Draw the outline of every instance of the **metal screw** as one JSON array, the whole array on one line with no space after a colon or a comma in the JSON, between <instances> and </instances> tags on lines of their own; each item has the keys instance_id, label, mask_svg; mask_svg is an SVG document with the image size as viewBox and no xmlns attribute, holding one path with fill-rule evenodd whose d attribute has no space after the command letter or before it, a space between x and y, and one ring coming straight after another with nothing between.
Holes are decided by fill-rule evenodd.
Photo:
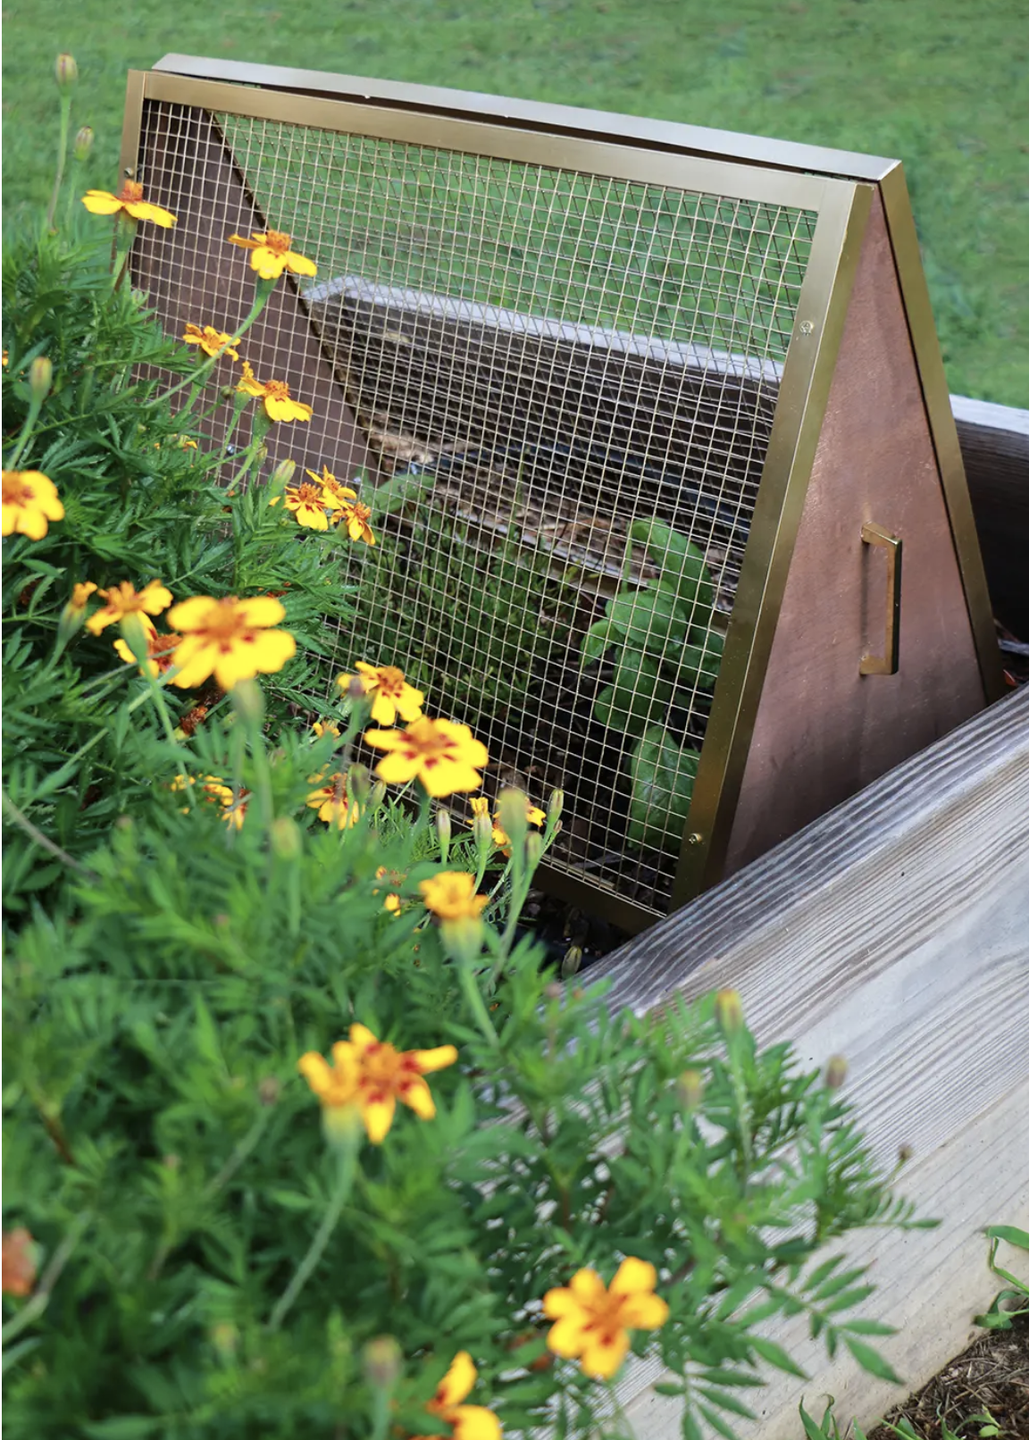
<instances>
[{"instance_id":1,"label":"metal screw","mask_svg":"<svg viewBox=\"0 0 1029 1440\"><path fill-rule=\"evenodd\" d=\"M702 843L703 836L698 832L691 832L687 838L687 843L691 846L696 846Z\"/></svg>"},{"instance_id":2,"label":"metal screw","mask_svg":"<svg viewBox=\"0 0 1029 1440\"><path fill-rule=\"evenodd\" d=\"M814 325L812 321L805 321L801 323L800 328L801 333L805 335L809 335L813 333Z\"/></svg>"},{"instance_id":3,"label":"metal screw","mask_svg":"<svg viewBox=\"0 0 1029 1440\"><path fill-rule=\"evenodd\" d=\"M134 167L125 167L124 174L126 178L132 178L134 173Z\"/></svg>"}]
</instances>

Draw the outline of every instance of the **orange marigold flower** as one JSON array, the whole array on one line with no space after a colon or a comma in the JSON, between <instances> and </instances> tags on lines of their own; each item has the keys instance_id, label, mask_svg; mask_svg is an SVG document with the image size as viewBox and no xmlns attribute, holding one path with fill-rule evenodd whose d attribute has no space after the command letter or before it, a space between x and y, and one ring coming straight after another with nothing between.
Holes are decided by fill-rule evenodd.
<instances>
[{"instance_id":1,"label":"orange marigold flower","mask_svg":"<svg viewBox=\"0 0 1029 1440\"><path fill-rule=\"evenodd\" d=\"M291 398L288 383L277 380L262 382L257 380L249 363L243 362L243 376L236 387L238 391L263 400L266 413L271 420L283 422L299 421L308 422L313 414L313 408Z\"/></svg>"},{"instance_id":2,"label":"orange marigold flower","mask_svg":"<svg viewBox=\"0 0 1029 1440\"><path fill-rule=\"evenodd\" d=\"M350 1026L350 1040L337 1042L332 1047L333 1067L318 1052L309 1052L300 1058L298 1067L325 1108L356 1107L363 1121L369 1140L374 1144L380 1144L391 1127L398 1098L424 1120L432 1119L436 1113L434 1101L424 1075L455 1063L458 1053L452 1044L428 1050L399 1051L387 1042L381 1042L362 1024Z\"/></svg>"},{"instance_id":3,"label":"orange marigold flower","mask_svg":"<svg viewBox=\"0 0 1029 1440\"><path fill-rule=\"evenodd\" d=\"M339 726L333 722L329 721L323 722L317 721L312 724L312 729L317 738L321 738L328 733L338 739L341 733Z\"/></svg>"},{"instance_id":4,"label":"orange marigold flower","mask_svg":"<svg viewBox=\"0 0 1029 1440\"><path fill-rule=\"evenodd\" d=\"M419 883L424 905L431 912L444 921L477 918L488 903L489 896L476 894L475 876L462 872L442 872Z\"/></svg>"},{"instance_id":5,"label":"orange marigold flower","mask_svg":"<svg viewBox=\"0 0 1029 1440\"><path fill-rule=\"evenodd\" d=\"M384 783L403 784L417 778L431 797L440 799L459 791L473 791L480 788L483 779L477 771L488 763L488 753L485 746L473 737L468 726L423 716L402 730L372 730L365 733L365 741L372 746L389 752L378 764L375 772Z\"/></svg>"},{"instance_id":6,"label":"orange marigold flower","mask_svg":"<svg viewBox=\"0 0 1029 1440\"><path fill-rule=\"evenodd\" d=\"M36 1246L30 1231L24 1227L18 1227L14 1230L2 1232L2 1293L20 1297L29 1296L34 1286L37 1272L36 1255Z\"/></svg>"},{"instance_id":7,"label":"orange marigold flower","mask_svg":"<svg viewBox=\"0 0 1029 1440\"><path fill-rule=\"evenodd\" d=\"M544 1297L543 1305L545 1317L557 1321L547 1335L547 1348L563 1358L579 1358L584 1371L595 1378L608 1379L616 1373L630 1348L629 1329L658 1329L668 1320L669 1310L665 1301L653 1293L657 1279L655 1268L648 1262L630 1257L622 1261L608 1288L594 1270L585 1268L578 1271L568 1286L549 1290Z\"/></svg>"},{"instance_id":8,"label":"orange marigold flower","mask_svg":"<svg viewBox=\"0 0 1029 1440\"><path fill-rule=\"evenodd\" d=\"M324 531L328 529L329 522L326 516L326 507L339 508L339 502L327 494L321 485L304 482L296 487L287 487L284 492L285 506L295 517L299 526Z\"/></svg>"},{"instance_id":9,"label":"orange marigold flower","mask_svg":"<svg viewBox=\"0 0 1029 1440\"><path fill-rule=\"evenodd\" d=\"M239 337L233 338L230 334L217 331L214 327L206 325L202 328L188 322L183 337L185 343L198 345L205 354L212 358L226 354L234 360L239 360L238 351L234 348L239 342Z\"/></svg>"},{"instance_id":10,"label":"orange marigold flower","mask_svg":"<svg viewBox=\"0 0 1029 1440\"><path fill-rule=\"evenodd\" d=\"M425 1406L429 1414L451 1426L452 1440L500 1440L502 1429L498 1418L486 1407L461 1404L471 1391L477 1378L477 1370L468 1353L463 1351L457 1354L439 1385L434 1396ZM411 1440L430 1440L430 1436L415 1436Z\"/></svg>"},{"instance_id":11,"label":"orange marigold flower","mask_svg":"<svg viewBox=\"0 0 1029 1440\"><path fill-rule=\"evenodd\" d=\"M376 667L364 662L356 662L360 683L366 695L372 697L371 719L385 726L395 725L398 714L402 720L410 722L421 717L424 694L407 683L401 670L393 666ZM337 677L337 684L345 693L355 677L349 673Z\"/></svg>"},{"instance_id":12,"label":"orange marigold flower","mask_svg":"<svg viewBox=\"0 0 1029 1440\"><path fill-rule=\"evenodd\" d=\"M354 826L360 818L361 809L347 794L346 776L337 771L321 784L324 777L313 776L310 781L319 787L310 793L306 801L307 807L317 809L319 819L341 830Z\"/></svg>"},{"instance_id":13,"label":"orange marigold flower","mask_svg":"<svg viewBox=\"0 0 1029 1440\"><path fill-rule=\"evenodd\" d=\"M181 639L178 634L166 635L159 634L148 616L141 613L140 617L147 639L147 653L146 668L151 677L155 678L169 669L175 662L175 651ZM113 641L113 647L121 659L129 664L136 660L131 649L123 637ZM140 666L140 674L144 673Z\"/></svg>"},{"instance_id":14,"label":"orange marigold flower","mask_svg":"<svg viewBox=\"0 0 1029 1440\"><path fill-rule=\"evenodd\" d=\"M176 217L161 207L143 200L143 186L137 182L127 178L117 196L105 191L90 189L82 199L82 203L92 213L104 215L115 215L122 213L134 221L148 220L164 228L169 228L176 223Z\"/></svg>"},{"instance_id":15,"label":"orange marigold flower","mask_svg":"<svg viewBox=\"0 0 1029 1440\"><path fill-rule=\"evenodd\" d=\"M344 501L332 516L332 524L345 524L350 538L355 541L360 540L372 547L376 544L376 540L368 522L371 515L371 508L358 501L352 503Z\"/></svg>"},{"instance_id":16,"label":"orange marigold flower","mask_svg":"<svg viewBox=\"0 0 1029 1440\"><path fill-rule=\"evenodd\" d=\"M48 521L64 519L65 510L54 483L42 472L2 470L2 536L20 533L34 540L42 539L48 534Z\"/></svg>"},{"instance_id":17,"label":"orange marigold flower","mask_svg":"<svg viewBox=\"0 0 1029 1440\"><path fill-rule=\"evenodd\" d=\"M128 581L121 582L116 586L98 592L99 597L106 603L86 621L86 627L93 635L98 635L109 625L120 622L127 616L133 614L159 616L172 604L172 593L157 579L153 579L138 593Z\"/></svg>"},{"instance_id":18,"label":"orange marigold flower","mask_svg":"<svg viewBox=\"0 0 1029 1440\"><path fill-rule=\"evenodd\" d=\"M290 250L291 238L289 234L269 229L265 232L252 232L252 238L248 239L236 234L228 236L228 242L251 251L251 267L264 279L278 279L285 268L295 274L314 277L318 269L312 260Z\"/></svg>"},{"instance_id":19,"label":"orange marigold flower","mask_svg":"<svg viewBox=\"0 0 1029 1440\"><path fill-rule=\"evenodd\" d=\"M273 628L285 617L285 611L280 601L266 595L248 599L195 597L180 603L169 612L168 623L182 635L175 657L178 672L171 682L182 688L195 688L213 675L220 689L228 691L240 680L253 678L259 673L276 673L293 655L297 646L290 632Z\"/></svg>"},{"instance_id":20,"label":"orange marigold flower","mask_svg":"<svg viewBox=\"0 0 1029 1440\"><path fill-rule=\"evenodd\" d=\"M341 484L324 464L321 477L315 472L308 469L306 473L314 482L321 485L326 492L337 504L332 506L327 499L326 503L330 504L330 508L337 509L347 502L357 500L357 492L351 488Z\"/></svg>"}]
</instances>

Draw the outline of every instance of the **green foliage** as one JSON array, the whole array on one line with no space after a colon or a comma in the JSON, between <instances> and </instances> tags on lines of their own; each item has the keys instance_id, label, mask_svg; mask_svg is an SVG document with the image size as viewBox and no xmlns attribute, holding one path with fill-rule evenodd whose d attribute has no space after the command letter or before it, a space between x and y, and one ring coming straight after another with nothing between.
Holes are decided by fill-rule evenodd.
<instances>
[{"instance_id":1,"label":"green foliage","mask_svg":"<svg viewBox=\"0 0 1029 1440\"><path fill-rule=\"evenodd\" d=\"M681 842L700 753L679 744L658 718L677 708L687 710L694 695L715 685L725 637L714 625L715 589L701 553L689 540L655 517L632 522L629 540L640 543L659 576L639 586L624 584L606 605L605 616L588 630L582 642L582 665L609 656L615 668L612 682L600 690L594 702L594 715L604 725L638 738L629 757L631 784L629 838L635 845L677 850Z\"/></svg>"},{"instance_id":2,"label":"green foliage","mask_svg":"<svg viewBox=\"0 0 1029 1440\"><path fill-rule=\"evenodd\" d=\"M1029 1314L1029 1283L996 1262L999 1246L1003 1243L1029 1253L1029 1233L1015 1226L997 1224L987 1228L986 1235L990 1243L989 1256L990 1269L1008 1283L995 1297L986 1313L976 1317L976 1324L988 1329L1010 1329L1016 1317Z\"/></svg>"}]
</instances>

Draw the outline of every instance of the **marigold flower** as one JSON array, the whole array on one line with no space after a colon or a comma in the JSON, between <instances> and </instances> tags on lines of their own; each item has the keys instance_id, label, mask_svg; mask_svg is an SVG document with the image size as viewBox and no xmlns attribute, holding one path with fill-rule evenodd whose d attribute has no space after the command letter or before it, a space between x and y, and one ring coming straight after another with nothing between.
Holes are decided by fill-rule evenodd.
<instances>
[{"instance_id":1,"label":"marigold flower","mask_svg":"<svg viewBox=\"0 0 1029 1440\"><path fill-rule=\"evenodd\" d=\"M86 627L93 635L98 635L109 625L120 622L127 616L133 614L159 616L172 604L172 593L157 579L153 579L138 593L128 581L97 593L106 603L86 621Z\"/></svg>"},{"instance_id":2,"label":"marigold flower","mask_svg":"<svg viewBox=\"0 0 1029 1440\"><path fill-rule=\"evenodd\" d=\"M332 497L338 504L329 508L338 509L346 502L357 500L357 492L351 488L341 484L324 464L321 477L315 472L308 469L306 473L316 483L321 485L328 495Z\"/></svg>"},{"instance_id":3,"label":"marigold flower","mask_svg":"<svg viewBox=\"0 0 1029 1440\"><path fill-rule=\"evenodd\" d=\"M34 1286L37 1272L36 1255L36 1246L30 1231L24 1227L18 1227L14 1230L2 1232L2 1280L0 1284L3 1293L19 1297L29 1296Z\"/></svg>"},{"instance_id":4,"label":"marigold flower","mask_svg":"<svg viewBox=\"0 0 1029 1440\"><path fill-rule=\"evenodd\" d=\"M474 875L462 872L442 872L419 883L425 907L443 921L477 918L488 903L489 896L476 894Z\"/></svg>"},{"instance_id":5,"label":"marigold flower","mask_svg":"<svg viewBox=\"0 0 1029 1440\"><path fill-rule=\"evenodd\" d=\"M380 1144L391 1127L398 1098L424 1120L432 1119L436 1113L434 1101L423 1075L455 1063L458 1053L452 1044L428 1050L399 1051L387 1042L381 1042L362 1024L350 1026L350 1040L335 1043L332 1048L333 1066L315 1051L301 1057L298 1067L323 1105L328 1108L355 1107L360 1112L369 1140L374 1144Z\"/></svg>"},{"instance_id":6,"label":"marigold flower","mask_svg":"<svg viewBox=\"0 0 1029 1440\"><path fill-rule=\"evenodd\" d=\"M90 595L97 591L97 585L92 582L80 582L74 584L71 596L65 608L65 612L70 615L81 615L86 609Z\"/></svg>"},{"instance_id":7,"label":"marigold flower","mask_svg":"<svg viewBox=\"0 0 1029 1440\"><path fill-rule=\"evenodd\" d=\"M361 808L351 800L347 792L346 776L337 771L323 783L318 783L321 777L311 777L311 783L318 784L318 788L310 793L306 801L307 807L317 809L319 819L341 830L352 827L360 820Z\"/></svg>"},{"instance_id":8,"label":"marigold flower","mask_svg":"<svg viewBox=\"0 0 1029 1440\"><path fill-rule=\"evenodd\" d=\"M290 250L291 235L270 229L265 232L252 232L252 238L248 239L236 234L228 236L228 242L252 251L250 266L264 279L278 279L285 268L295 274L314 277L318 269L312 260Z\"/></svg>"},{"instance_id":9,"label":"marigold flower","mask_svg":"<svg viewBox=\"0 0 1029 1440\"><path fill-rule=\"evenodd\" d=\"M213 675L220 689L228 691L240 680L252 679L259 673L276 673L294 655L296 647L294 637L287 631L272 628L284 618L285 611L279 600L268 595L246 599L195 597L178 604L168 614L168 624L183 635L175 656L179 673L172 680L180 688L195 688Z\"/></svg>"},{"instance_id":10,"label":"marigold flower","mask_svg":"<svg viewBox=\"0 0 1029 1440\"><path fill-rule=\"evenodd\" d=\"M178 634L159 634L148 616L141 614L140 619L147 637L147 652L146 669L150 676L154 678L168 670L175 662L175 651L181 639ZM113 647L121 659L128 663L134 662L136 658L127 642L122 637L113 641ZM144 674L142 665L139 673Z\"/></svg>"},{"instance_id":11,"label":"marigold flower","mask_svg":"<svg viewBox=\"0 0 1029 1440\"><path fill-rule=\"evenodd\" d=\"M163 228L169 228L176 223L176 217L161 207L143 200L143 186L137 182L127 178L117 196L102 190L89 190L82 199L82 203L92 214L113 215L123 213L134 221L149 220Z\"/></svg>"},{"instance_id":12,"label":"marigold flower","mask_svg":"<svg viewBox=\"0 0 1029 1440\"><path fill-rule=\"evenodd\" d=\"M360 683L366 695L372 698L371 719L383 725L391 726L395 724L398 716L407 723L421 718L424 694L407 683L402 670L393 666L376 667L364 662L356 662ZM345 693L355 677L349 673L337 677L337 684Z\"/></svg>"},{"instance_id":13,"label":"marigold flower","mask_svg":"<svg viewBox=\"0 0 1029 1440\"><path fill-rule=\"evenodd\" d=\"M392 892L388 893L383 903L383 908L391 913L399 913L402 903L399 894Z\"/></svg>"},{"instance_id":14,"label":"marigold flower","mask_svg":"<svg viewBox=\"0 0 1029 1440\"><path fill-rule=\"evenodd\" d=\"M330 524L326 516L326 507L339 508L339 502L327 494L321 485L304 482L297 487L287 487L284 492L285 506L295 517L300 526L321 531L327 530Z\"/></svg>"},{"instance_id":15,"label":"marigold flower","mask_svg":"<svg viewBox=\"0 0 1029 1440\"><path fill-rule=\"evenodd\" d=\"M325 722L317 721L312 724L312 730L317 738L321 738L328 733L338 739L341 733L339 726L333 722L329 721Z\"/></svg>"},{"instance_id":16,"label":"marigold flower","mask_svg":"<svg viewBox=\"0 0 1029 1440\"><path fill-rule=\"evenodd\" d=\"M48 521L63 519L65 512L55 485L42 472L2 470L2 536L20 533L35 541L44 538L48 531Z\"/></svg>"},{"instance_id":17,"label":"marigold flower","mask_svg":"<svg viewBox=\"0 0 1029 1440\"><path fill-rule=\"evenodd\" d=\"M237 391L263 400L266 413L271 420L283 422L299 421L308 422L313 414L313 408L291 398L288 383L277 380L262 382L257 380L249 363L243 362L243 376L236 387Z\"/></svg>"},{"instance_id":18,"label":"marigold flower","mask_svg":"<svg viewBox=\"0 0 1029 1440\"><path fill-rule=\"evenodd\" d=\"M547 1335L547 1348L563 1358L579 1358L584 1372L596 1378L608 1379L616 1373L630 1348L629 1329L658 1329L668 1320L669 1310L665 1301L653 1293L657 1278L655 1268L648 1262L630 1257L622 1261L608 1288L594 1270L585 1268L578 1271L568 1286L549 1290L544 1297L543 1306L546 1317L557 1321Z\"/></svg>"},{"instance_id":19,"label":"marigold flower","mask_svg":"<svg viewBox=\"0 0 1029 1440\"><path fill-rule=\"evenodd\" d=\"M427 1413L452 1426L452 1440L500 1440L502 1430L499 1419L485 1407L461 1404L471 1391L477 1378L477 1370L468 1353L463 1351L457 1354L439 1385L434 1396L426 1405ZM411 1440L430 1440L430 1436L415 1436Z\"/></svg>"},{"instance_id":20,"label":"marigold flower","mask_svg":"<svg viewBox=\"0 0 1029 1440\"><path fill-rule=\"evenodd\" d=\"M376 767L376 775L387 784L402 784L417 778L432 798L443 798L456 792L478 790L483 782L478 770L489 763L487 748L473 737L468 726L449 721L433 719L423 716L402 730L372 730L365 733L364 740L372 746L389 752Z\"/></svg>"},{"instance_id":21,"label":"marigold flower","mask_svg":"<svg viewBox=\"0 0 1029 1440\"><path fill-rule=\"evenodd\" d=\"M240 359L238 352L234 347L239 344L239 337L233 338L230 334L218 331L213 327L205 324L202 328L188 322L183 337L185 343L198 345L205 354L212 358L216 358L221 355L227 355L234 360Z\"/></svg>"},{"instance_id":22,"label":"marigold flower","mask_svg":"<svg viewBox=\"0 0 1029 1440\"><path fill-rule=\"evenodd\" d=\"M344 501L338 510L332 514L332 524L345 524L351 540L361 541L373 547L377 542L368 522L371 514L371 508L359 502L352 503Z\"/></svg>"}]
</instances>

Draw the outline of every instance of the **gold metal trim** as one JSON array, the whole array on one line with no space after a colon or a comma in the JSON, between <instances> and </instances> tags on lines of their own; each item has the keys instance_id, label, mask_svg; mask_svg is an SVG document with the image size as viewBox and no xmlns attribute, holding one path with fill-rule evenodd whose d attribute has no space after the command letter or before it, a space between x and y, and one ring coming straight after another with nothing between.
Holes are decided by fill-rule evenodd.
<instances>
[{"instance_id":1,"label":"gold metal trim","mask_svg":"<svg viewBox=\"0 0 1029 1440\"><path fill-rule=\"evenodd\" d=\"M437 113L555 134L609 140L739 163L875 183L897 164L895 160L710 128L521 99L317 71L176 54L165 55L153 68L157 72L333 98Z\"/></svg>"},{"instance_id":2,"label":"gold metal trim","mask_svg":"<svg viewBox=\"0 0 1029 1440\"><path fill-rule=\"evenodd\" d=\"M126 100L121 144L119 184L115 189L120 189L123 180L136 178L142 122L142 115L148 72L130 70L127 77Z\"/></svg>"},{"instance_id":3,"label":"gold metal trim","mask_svg":"<svg viewBox=\"0 0 1029 1440\"><path fill-rule=\"evenodd\" d=\"M936 329L903 168L898 161L879 184L909 332L924 401L986 697L990 703L1006 694L990 598Z\"/></svg>"},{"instance_id":4,"label":"gold metal trim","mask_svg":"<svg viewBox=\"0 0 1029 1440\"><path fill-rule=\"evenodd\" d=\"M673 910L721 877L773 639L828 398L873 195L873 187L827 180L786 362L750 534L695 784L672 899Z\"/></svg>"},{"instance_id":5,"label":"gold metal trim","mask_svg":"<svg viewBox=\"0 0 1029 1440\"><path fill-rule=\"evenodd\" d=\"M860 661L860 674L865 675L896 674L899 667L902 541L874 523L868 521L862 525L861 535L862 543L885 549L887 565L885 630L884 652L881 657L865 652Z\"/></svg>"},{"instance_id":6,"label":"gold metal trim","mask_svg":"<svg viewBox=\"0 0 1029 1440\"><path fill-rule=\"evenodd\" d=\"M146 75L145 99L199 107L210 111L313 127L327 131L409 143L524 163L539 164L656 185L716 193L727 198L815 211L831 183L814 176L771 171L687 154L664 153L591 139L547 135L497 124L432 114L413 116L410 111L385 109L338 99L325 99L151 72Z\"/></svg>"}]
</instances>

